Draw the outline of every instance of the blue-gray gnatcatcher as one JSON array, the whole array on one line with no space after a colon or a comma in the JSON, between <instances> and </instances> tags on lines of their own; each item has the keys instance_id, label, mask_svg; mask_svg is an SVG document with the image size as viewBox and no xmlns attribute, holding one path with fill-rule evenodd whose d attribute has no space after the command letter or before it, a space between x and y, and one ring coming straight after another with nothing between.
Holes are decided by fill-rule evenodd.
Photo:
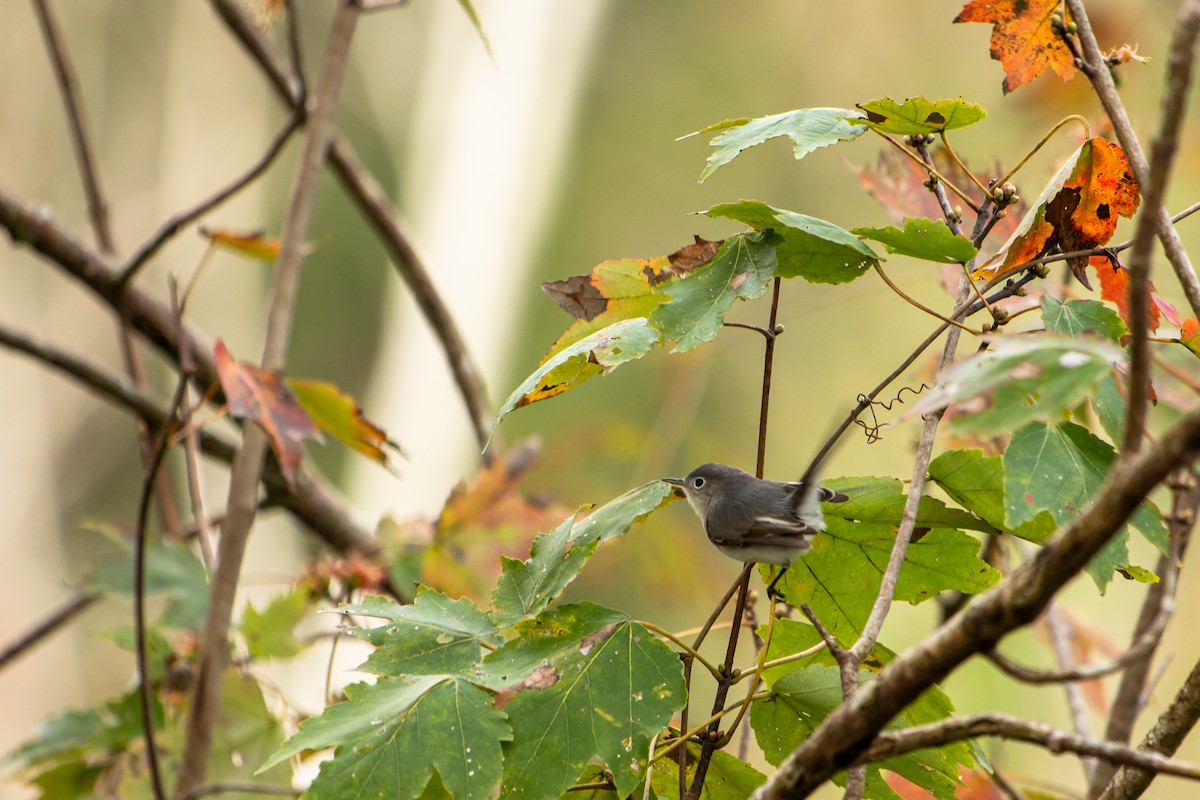
<instances>
[{"instance_id":1,"label":"blue-gray gnatcatcher","mask_svg":"<svg viewBox=\"0 0 1200 800\"><path fill-rule=\"evenodd\" d=\"M665 478L661 479L681 489L702 523L709 540L725 555L743 562L771 563L783 567L767 587L768 597L782 597L775 587L792 562L809 552L814 535L826 528L819 502L843 502L849 499L846 495L813 484L809 486L801 482L782 482L759 479L737 468L717 463L707 463L695 469L685 478Z\"/></svg>"}]
</instances>

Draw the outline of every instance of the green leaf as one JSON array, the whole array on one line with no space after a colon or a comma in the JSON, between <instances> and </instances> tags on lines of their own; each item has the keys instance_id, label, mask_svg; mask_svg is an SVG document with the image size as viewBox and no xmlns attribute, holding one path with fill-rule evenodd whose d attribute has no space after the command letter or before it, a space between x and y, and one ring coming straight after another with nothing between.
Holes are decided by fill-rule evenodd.
<instances>
[{"instance_id":1,"label":"green leaf","mask_svg":"<svg viewBox=\"0 0 1200 800\"><path fill-rule=\"evenodd\" d=\"M625 615L587 602L553 607L535 619L517 625L519 636L484 660L485 680L504 697L516 695L504 708L513 730L512 743L506 746L501 797L556 798L570 787L591 758L600 758L609 766L618 794L628 795L644 777L650 737L667 724L686 699L681 662L671 650Z\"/></svg>"},{"instance_id":2,"label":"green leaf","mask_svg":"<svg viewBox=\"0 0 1200 800\"><path fill-rule=\"evenodd\" d=\"M250 654L253 659L289 658L303 651L305 647L295 636L295 627L313 611L315 603L311 592L305 588L297 588L285 594L274 597L264 611L260 612L248 603L241 621L240 628Z\"/></svg>"},{"instance_id":3,"label":"green leaf","mask_svg":"<svg viewBox=\"0 0 1200 800\"><path fill-rule=\"evenodd\" d=\"M878 260L877 255L855 235L825 220L773 207L759 201L743 200L737 203L717 205L704 212L707 216L733 219L744 223L758 231L774 230L782 239L776 246L777 263L776 275L783 278L800 277L812 283L837 284L849 282L861 276Z\"/></svg>"},{"instance_id":4,"label":"green leaf","mask_svg":"<svg viewBox=\"0 0 1200 800\"><path fill-rule=\"evenodd\" d=\"M122 696L88 708L71 710L49 719L39 725L35 737L3 756L0 765L18 764L28 766L65 757L82 760L95 757L113 751L122 751L133 741L142 737L140 697L137 687ZM161 725L161 707L156 707L156 725Z\"/></svg>"},{"instance_id":5,"label":"green leaf","mask_svg":"<svg viewBox=\"0 0 1200 800\"><path fill-rule=\"evenodd\" d=\"M447 675L465 672L482 660L484 644L492 649L503 643L504 638L489 618L467 598L453 600L430 587L420 586L412 604L401 605L382 597L370 596L361 603L338 606L346 614L388 619L388 625L373 627L350 626L346 631L378 647L360 668L373 674L389 676L424 675Z\"/></svg>"},{"instance_id":6,"label":"green leaf","mask_svg":"<svg viewBox=\"0 0 1200 800\"><path fill-rule=\"evenodd\" d=\"M1120 442L1123 436L1127 407L1126 399L1118 385L1114 376L1110 375L1102 379L1096 391L1090 399L1102 427L1112 442Z\"/></svg>"},{"instance_id":7,"label":"green leaf","mask_svg":"<svg viewBox=\"0 0 1200 800\"><path fill-rule=\"evenodd\" d=\"M883 243L888 252L941 263L967 263L977 255L977 250L971 242L951 231L944 221L907 217L903 221L903 231L891 225L881 228L856 228L851 230L855 235Z\"/></svg>"},{"instance_id":8,"label":"green leaf","mask_svg":"<svg viewBox=\"0 0 1200 800\"><path fill-rule=\"evenodd\" d=\"M604 370L644 356L657 342L659 335L643 317L619 321L585 337L550 357L511 394L500 409L493 427L497 426L504 417L515 409L562 393Z\"/></svg>"},{"instance_id":9,"label":"green leaf","mask_svg":"<svg viewBox=\"0 0 1200 800\"><path fill-rule=\"evenodd\" d=\"M839 669L831 664L813 663L775 679L771 695L754 703L750 713L751 726L768 762L777 765L809 735L842 700ZM925 749L867 766L867 789L863 797L878 798L898 798L878 773L881 768L897 773L925 789L940 800L954 800L959 783L959 764L973 768L975 761L968 744L961 742L935 749ZM934 688L924 693L887 727L890 731L944 719L953 713L953 706L939 689ZM862 669L859 673L861 683L869 683L875 676L871 669Z\"/></svg>"},{"instance_id":10,"label":"green leaf","mask_svg":"<svg viewBox=\"0 0 1200 800\"><path fill-rule=\"evenodd\" d=\"M941 375L935 388L923 394L903 417L919 416L990 392L990 402L981 410L956 415L951 422L957 430L987 436L1008 432L1034 420L1056 421L1094 392L1103 378L1125 358L1123 351L1105 340L1071 339L1053 335L1030 335L992 339L988 350L951 367Z\"/></svg>"},{"instance_id":11,"label":"green leaf","mask_svg":"<svg viewBox=\"0 0 1200 800\"><path fill-rule=\"evenodd\" d=\"M493 57L490 42L483 27L479 16L475 8L472 0L458 0L460 7L467 16L476 32L489 58Z\"/></svg>"},{"instance_id":12,"label":"green leaf","mask_svg":"<svg viewBox=\"0 0 1200 800\"><path fill-rule=\"evenodd\" d=\"M1111 342L1118 343L1122 337L1128 334L1128 329L1116 311L1097 301L1073 299L1064 301L1049 295L1042 297L1042 316L1048 332L1073 337L1080 337L1089 334L1097 334Z\"/></svg>"},{"instance_id":13,"label":"green leaf","mask_svg":"<svg viewBox=\"0 0 1200 800\"><path fill-rule=\"evenodd\" d=\"M41 791L41 800L90 800L98 796L94 791L97 781L104 771L103 767L96 765L90 765L80 761L68 761L41 772L28 780Z\"/></svg>"},{"instance_id":14,"label":"green leaf","mask_svg":"<svg viewBox=\"0 0 1200 800\"><path fill-rule=\"evenodd\" d=\"M208 602L208 588L206 575L203 565L185 545L158 540L147 542L145 556L145 589L147 595L166 594L166 604L159 624L174 628L195 629L203 626ZM89 589L131 597L133 588L133 543L123 538L119 542L125 553L100 561L88 581Z\"/></svg>"},{"instance_id":15,"label":"green leaf","mask_svg":"<svg viewBox=\"0 0 1200 800\"><path fill-rule=\"evenodd\" d=\"M659 480L626 493L601 507L583 519L569 518L551 532L539 535L532 544L530 558L525 561L503 558L503 570L493 594L492 620L497 626L506 627L521 619L537 615L574 580L600 544L624 534L633 524L670 501L671 487Z\"/></svg>"},{"instance_id":16,"label":"green leaf","mask_svg":"<svg viewBox=\"0 0 1200 800\"><path fill-rule=\"evenodd\" d=\"M935 458L929 466L929 476L956 502L998 530L1007 532L1036 544L1042 544L1058 527L1047 513L1038 514L1031 520L1009 530L1005 520L1004 489L1004 466L1001 457L985 457L980 449L946 451Z\"/></svg>"},{"instance_id":17,"label":"green leaf","mask_svg":"<svg viewBox=\"0 0 1200 800\"><path fill-rule=\"evenodd\" d=\"M831 479L822 483L828 487L846 494L849 498L845 503L825 505L825 516L863 522L885 523L894 526L899 526L907 499L907 493L900 481L893 477L860 477ZM916 524L918 528L928 527L957 528L993 533L999 528L995 524L960 509L950 508L938 498L922 496L918 508Z\"/></svg>"},{"instance_id":18,"label":"green leaf","mask_svg":"<svg viewBox=\"0 0 1200 800\"><path fill-rule=\"evenodd\" d=\"M675 341L674 352L686 352L715 337L735 299L749 300L762 295L775 274L776 258L774 243L764 234L745 234L731 237L723 244L711 262L672 282L663 289L670 297L669 301L656 307L650 314L650 323L666 337Z\"/></svg>"},{"instance_id":19,"label":"green leaf","mask_svg":"<svg viewBox=\"0 0 1200 800\"><path fill-rule=\"evenodd\" d=\"M330 382L305 379L289 379L284 382L295 396L299 404L321 431L328 433L344 445L391 470L390 453L402 453L400 446L388 438L386 432L364 417L361 409L354 397Z\"/></svg>"},{"instance_id":20,"label":"green leaf","mask_svg":"<svg viewBox=\"0 0 1200 800\"><path fill-rule=\"evenodd\" d=\"M788 136L793 142L795 158L800 159L817 149L857 138L867 129L849 119L862 115L850 109L828 108L808 108L755 119L745 118L723 121L679 138L720 131L709 143L714 149L700 177L702 183L718 169L731 161L744 150L780 136Z\"/></svg>"},{"instance_id":21,"label":"green leaf","mask_svg":"<svg viewBox=\"0 0 1200 800\"><path fill-rule=\"evenodd\" d=\"M815 537L810 554L792 564L780 585L793 606L807 601L825 626L843 642L858 636L875 600L894 542L899 516L890 511L903 501L904 493L898 480L873 478L845 479L824 481L827 487L850 494L855 483L875 487L861 499L853 497L846 503L828 507L825 532ZM932 529L910 545L897 582L895 599L916 604L949 589L973 594L984 590L998 582L1000 575L978 557L979 541L967 534L940 525L962 518L973 519L970 514L934 503L918 517L918 525ZM865 520L852 519L861 512L843 512L843 506L857 503ZM891 493L883 491L882 482L891 481ZM869 520L871 514L884 521Z\"/></svg>"},{"instance_id":22,"label":"green leaf","mask_svg":"<svg viewBox=\"0 0 1200 800\"><path fill-rule=\"evenodd\" d=\"M1042 301L1042 315L1048 332L1077 337L1094 334L1116 343L1129 333L1127 327L1117 312L1100 302L1088 300L1062 300L1046 295ZM1113 373L1103 377L1094 393L1089 398L1103 428L1112 442L1119 442L1122 437L1126 412L1126 401Z\"/></svg>"},{"instance_id":23,"label":"green leaf","mask_svg":"<svg viewBox=\"0 0 1200 800\"><path fill-rule=\"evenodd\" d=\"M866 125L881 132L900 136L929 134L969 126L985 118L987 112L977 104L965 102L962 98L931 101L923 97L910 98L900 103L890 97L886 97L857 105L866 115Z\"/></svg>"},{"instance_id":24,"label":"green leaf","mask_svg":"<svg viewBox=\"0 0 1200 800\"><path fill-rule=\"evenodd\" d=\"M699 800L745 800L766 781L766 776L746 762L728 753L720 750L713 752ZM655 764L651 779L651 787L657 796L664 798L677 798L679 785L678 762L672 759L663 759ZM689 742L686 778L689 786L694 776L696 765L701 753L700 745Z\"/></svg>"},{"instance_id":25,"label":"green leaf","mask_svg":"<svg viewBox=\"0 0 1200 800\"><path fill-rule=\"evenodd\" d=\"M1074 422L1055 425L1032 423L1015 432L1004 455L1006 519L1008 525L1020 525L1045 511L1061 526L1075 517L1089 504L1102 483L1116 455L1112 447ZM1127 530L1125 526L1089 563L1087 570L1101 592L1105 590L1115 570L1128 566ZM1129 524L1164 554L1168 549L1167 533L1157 508L1145 501L1131 516Z\"/></svg>"},{"instance_id":26,"label":"green leaf","mask_svg":"<svg viewBox=\"0 0 1200 800\"><path fill-rule=\"evenodd\" d=\"M447 789L458 800L484 800L493 795L501 776L501 742L511 738L508 726L486 692L457 676L422 676L409 682L385 677L374 684L355 684L346 688L347 700L326 708L321 715L308 720L261 768L267 769L305 751L337 747L334 758L322 764L319 775L304 795L312 800L341 799L351 790L354 797L383 797L410 800L421 795L435 768Z\"/></svg>"}]
</instances>

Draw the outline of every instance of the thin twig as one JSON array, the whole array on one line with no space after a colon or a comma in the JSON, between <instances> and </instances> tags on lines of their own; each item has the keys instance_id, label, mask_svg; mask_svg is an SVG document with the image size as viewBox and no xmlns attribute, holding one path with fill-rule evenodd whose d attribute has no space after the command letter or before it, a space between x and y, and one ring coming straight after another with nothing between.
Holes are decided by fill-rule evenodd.
<instances>
[{"instance_id":1,"label":"thin twig","mask_svg":"<svg viewBox=\"0 0 1200 800\"><path fill-rule=\"evenodd\" d=\"M177 793L183 795L202 784L209 756L228 655L228 640L234 601L248 536L257 513L259 484L268 447L265 433L256 425L243 427L243 442L231 470L226 522L223 527L204 629L201 659L178 779ZM349 61L349 48L360 12L351 0L340 1L335 12L311 110L307 120L303 149L298 166L281 235L280 252L273 271L262 363L262 368L282 372L286 363L304 244L315 202L316 190L333 131L333 117Z\"/></svg>"},{"instance_id":2,"label":"thin twig","mask_svg":"<svg viewBox=\"0 0 1200 800\"><path fill-rule=\"evenodd\" d=\"M183 228L218 206L247 186L265 172L281 152L301 123L299 115L293 115L274 137L264 153L247 171L210 197L202 201L190 209L177 213L160 225L157 231L134 254L123 268L117 280L123 286L133 279L144 265L157 253L162 246Z\"/></svg>"},{"instance_id":3,"label":"thin twig","mask_svg":"<svg viewBox=\"0 0 1200 800\"><path fill-rule=\"evenodd\" d=\"M103 252L111 254L115 249L106 199L101 187L95 158L79 93L76 74L64 48L61 31L46 0L34 0L33 4L52 63L69 122L70 137L83 184L90 220L98 245Z\"/></svg>"},{"instance_id":4,"label":"thin twig","mask_svg":"<svg viewBox=\"0 0 1200 800\"><path fill-rule=\"evenodd\" d=\"M101 593L77 589L69 598L53 609L44 617L39 620L24 633L0 650L0 671L48 636L61 630L66 623L100 599Z\"/></svg>"},{"instance_id":5,"label":"thin twig","mask_svg":"<svg viewBox=\"0 0 1200 800\"><path fill-rule=\"evenodd\" d=\"M1090 739L1054 729L1047 725L999 713L986 713L970 717L955 718L893 732L880 734L860 758L859 763L871 763L920 750L983 736L991 736L1038 745L1051 753L1071 752L1195 780L1200 780L1200 766L1178 761L1123 745Z\"/></svg>"},{"instance_id":6,"label":"thin twig","mask_svg":"<svg viewBox=\"0 0 1200 800\"><path fill-rule=\"evenodd\" d=\"M145 741L147 763L152 791L156 800L166 800L159 763L154 731L154 698L150 678L145 611L145 587L147 520L155 479L167 451L170 430L176 419L187 383L187 376L181 373L165 419L155 435L142 483L136 516L134 540L133 591L133 610L142 730Z\"/></svg>"},{"instance_id":7,"label":"thin twig","mask_svg":"<svg viewBox=\"0 0 1200 800\"><path fill-rule=\"evenodd\" d=\"M241 793L291 797L299 797L303 791L289 787L245 782L222 782L203 785L185 794L180 800L198 800L198 798L227 793Z\"/></svg>"},{"instance_id":8,"label":"thin twig","mask_svg":"<svg viewBox=\"0 0 1200 800\"><path fill-rule=\"evenodd\" d=\"M1067 670L1073 669L1075 665L1070 648L1070 633L1055 604L1051 603L1047 608L1044 617L1058 664L1060 669ZM1076 734L1085 739L1092 739L1082 688L1078 681L1068 680L1063 683L1073 728ZM1094 758L1085 757L1081 759L1085 780L1090 783L1095 773L1096 762Z\"/></svg>"}]
</instances>

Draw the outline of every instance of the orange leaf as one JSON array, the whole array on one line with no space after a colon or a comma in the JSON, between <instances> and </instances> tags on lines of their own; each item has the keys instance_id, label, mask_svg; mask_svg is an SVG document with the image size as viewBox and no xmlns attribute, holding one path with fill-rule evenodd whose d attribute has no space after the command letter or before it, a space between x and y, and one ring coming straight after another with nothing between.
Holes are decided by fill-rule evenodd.
<instances>
[{"instance_id":1,"label":"orange leaf","mask_svg":"<svg viewBox=\"0 0 1200 800\"><path fill-rule=\"evenodd\" d=\"M1128 273L1124 267L1112 264L1106 256L1093 256L1089 262L1095 270L1099 281L1101 298L1115 304L1119 314L1128 327L1132 327L1130 319ZM1158 303L1155 302L1153 282L1149 282L1148 286L1151 296L1149 302L1149 331L1157 331L1161 322L1161 313Z\"/></svg>"},{"instance_id":2,"label":"orange leaf","mask_svg":"<svg viewBox=\"0 0 1200 800\"><path fill-rule=\"evenodd\" d=\"M265 430L286 479L292 481L303 454L300 445L304 438L323 439L318 428L277 373L237 361L230 354L222 340L218 339L214 346L214 360L231 415L254 422Z\"/></svg>"},{"instance_id":3,"label":"orange leaf","mask_svg":"<svg viewBox=\"0 0 1200 800\"><path fill-rule=\"evenodd\" d=\"M992 58L1001 62L1006 75L1002 86L1005 94L1036 78L1049 67L1053 69L1065 82L1071 79L1076 71L1072 54L1060 37L1051 27L1051 17L1062 9L1061 0L970 0L953 22L970 22L991 23L993 27L990 43L990 53Z\"/></svg>"},{"instance_id":4,"label":"orange leaf","mask_svg":"<svg viewBox=\"0 0 1200 800\"><path fill-rule=\"evenodd\" d=\"M1182 344L1195 355L1200 356L1200 322L1193 316L1183 321L1179 339Z\"/></svg>"},{"instance_id":5,"label":"orange leaf","mask_svg":"<svg viewBox=\"0 0 1200 800\"><path fill-rule=\"evenodd\" d=\"M202 227L198 231L214 244L220 245L255 259L268 262L272 261L278 256L280 248L280 241L276 238L266 238L262 231L248 232L235 232L224 229L210 229Z\"/></svg>"},{"instance_id":6,"label":"orange leaf","mask_svg":"<svg viewBox=\"0 0 1200 800\"><path fill-rule=\"evenodd\" d=\"M1001 249L1004 257L1002 266L985 265L975 272L975 277L991 278L1011 268L1052 252L1069 252L1094 249L1107 243L1115 230L1118 216L1132 217L1139 203L1138 189L1127 161L1118 145L1100 138L1093 138L1083 143L1051 180L1011 237ZM1069 266L1083 284L1091 288L1084 271L1088 259L1077 257L1068 260Z\"/></svg>"}]
</instances>

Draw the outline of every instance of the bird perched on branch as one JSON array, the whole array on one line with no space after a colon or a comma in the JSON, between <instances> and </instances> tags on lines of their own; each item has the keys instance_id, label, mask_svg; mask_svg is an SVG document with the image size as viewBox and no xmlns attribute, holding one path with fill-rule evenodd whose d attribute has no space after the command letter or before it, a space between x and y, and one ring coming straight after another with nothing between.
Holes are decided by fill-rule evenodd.
<instances>
[{"instance_id":1,"label":"bird perched on branch","mask_svg":"<svg viewBox=\"0 0 1200 800\"><path fill-rule=\"evenodd\" d=\"M782 482L760 479L737 468L719 463L708 463L696 468L684 478L662 478L663 481L679 488L702 521L706 536L720 552L739 561L776 564L783 567L767 587L768 597L783 598L776 586L791 564L810 550L813 537L825 528L820 502L844 502L849 499L846 495L817 485L815 481Z\"/></svg>"}]
</instances>

